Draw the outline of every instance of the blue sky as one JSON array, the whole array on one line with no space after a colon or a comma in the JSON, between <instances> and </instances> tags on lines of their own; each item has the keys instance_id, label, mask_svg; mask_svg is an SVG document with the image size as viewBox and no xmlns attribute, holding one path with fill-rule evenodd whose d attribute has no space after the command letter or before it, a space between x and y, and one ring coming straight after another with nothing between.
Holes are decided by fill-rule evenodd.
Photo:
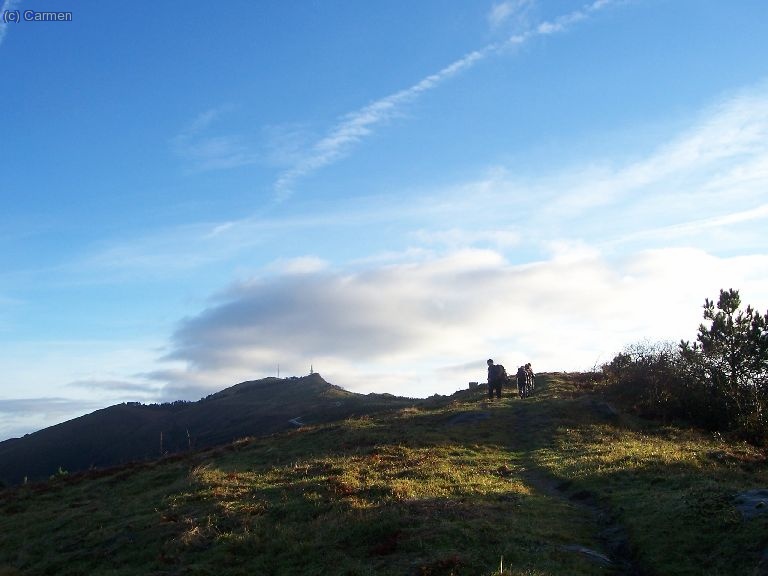
<instances>
[{"instance_id":1,"label":"blue sky","mask_svg":"<svg viewBox=\"0 0 768 576\"><path fill-rule=\"evenodd\" d=\"M744 301L764 311L768 305L768 7L762 0L534 0L437 2L268 1L131 3L123 9L97 1L3 0L2 11L70 11L72 21L0 23L0 201L0 439L23 434L121 401L194 400L245 379L319 371L327 380L355 391L423 396L454 391L482 378L489 356L512 368L529 360L537 370L589 369L636 341L694 339L704 299L727 287L739 288Z\"/></svg>"}]
</instances>

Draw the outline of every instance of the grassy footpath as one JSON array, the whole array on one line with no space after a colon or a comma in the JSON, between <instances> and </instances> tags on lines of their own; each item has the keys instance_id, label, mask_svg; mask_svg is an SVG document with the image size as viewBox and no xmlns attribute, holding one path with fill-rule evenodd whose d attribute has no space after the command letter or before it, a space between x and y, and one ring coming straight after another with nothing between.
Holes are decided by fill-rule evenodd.
<instances>
[{"instance_id":1,"label":"grassy footpath","mask_svg":"<svg viewBox=\"0 0 768 576\"><path fill-rule=\"evenodd\" d=\"M160 462L0 492L0 576L56 574L168 574L495 575L503 562L503 573L516 576L638 574L755 574L768 540L768 519L741 520L732 503L737 490L768 486L762 454L745 446L728 444L690 432L646 426L625 417L611 417L597 400L562 377L545 377L533 399L486 402L477 391L413 408L300 430L270 438L241 441L223 449Z\"/></svg>"}]
</instances>

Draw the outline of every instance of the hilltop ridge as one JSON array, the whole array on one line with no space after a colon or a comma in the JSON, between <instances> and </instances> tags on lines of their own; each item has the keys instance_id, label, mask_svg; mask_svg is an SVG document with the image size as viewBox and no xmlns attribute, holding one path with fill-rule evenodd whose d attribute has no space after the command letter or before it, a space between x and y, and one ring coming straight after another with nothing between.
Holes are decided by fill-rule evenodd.
<instances>
[{"instance_id":1,"label":"hilltop ridge","mask_svg":"<svg viewBox=\"0 0 768 576\"><path fill-rule=\"evenodd\" d=\"M385 395L370 394L364 395L347 391L324 380L320 374L314 373L304 377L270 378L241 382L195 402L178 402L150 405L135 403L118 404L33 433L24 437L0 442L0 483L13 484L44 479L60 470L75 472L94 468L103 468L226 443L244 437L268 435L305 424L325 422L384 409L412 404L414 400Z\"/></svg>"}]
</instances>

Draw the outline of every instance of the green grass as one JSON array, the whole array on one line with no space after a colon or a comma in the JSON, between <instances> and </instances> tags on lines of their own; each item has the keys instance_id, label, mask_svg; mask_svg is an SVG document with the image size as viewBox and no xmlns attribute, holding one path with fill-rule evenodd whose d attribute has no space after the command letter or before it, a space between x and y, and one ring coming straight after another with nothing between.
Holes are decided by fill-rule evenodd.
<instances>
[{"instance_id":1,"label":"green grass","mask_svg":"<svg viewBox=\"0 0 768 576\"><path fill-rule=\"evenodd\" d=\"M626 418L606 418L592 395L562 376L544 378L535 397L522 401L511 396L488 404L478 391L384 415L372 415L260 439L243 440L221 449L105 473L93 473L0 492L0 575L87 574L168 574L495 575L503 558L505 576L604 575L616 573L576 549L615 554L605 530L624 530L637 558L630 558L650 574L755 574L764 548L768 546L768 522L764 517L743 522L733 506L733 495L742 489L768 486L762 453L746 446L730 444L690 431L659 427ZM463 413L480 414L483 419L452 425L451 418Z\"/></svg>"}]
</instances>

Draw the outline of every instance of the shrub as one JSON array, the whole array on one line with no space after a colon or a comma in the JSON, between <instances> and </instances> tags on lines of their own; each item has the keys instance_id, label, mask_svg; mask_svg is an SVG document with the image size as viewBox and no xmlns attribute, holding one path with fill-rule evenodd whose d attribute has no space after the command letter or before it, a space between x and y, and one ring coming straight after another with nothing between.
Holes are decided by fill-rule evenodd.
<instances>
[{"instance_id":1,"label":"shrub","mask_svg":"<svg viewBox=\"0 0 768 576\"><path fill-rule=\"evenodd\" d=\"M683 396L682 391L685 387L679 350L670 342L659 342L653 343L645 341L629 346L601 368L604 378L613 396L621 403L642 416L667 420L689 416L682 401Z\"/></svg>"},{"instance_id":2,"label":"shrub","mask_svg":"<svg viewBox=\"0 0 768 576\"><path fill-rule=\"evenodd\" d=\"M721 290L717 304L706 298L704 306L704 322L700 325L696 343L683 341L677 346L667 343L641 343L630 346L601 368L611 394L618 400L642 416L657 418L667 421L676 418L684 418L695 424L714 431L730 432L758 444L768 441L768 313L761 315L749 306L741 310L738 290Z\"/></svg>"}]
</instances>

